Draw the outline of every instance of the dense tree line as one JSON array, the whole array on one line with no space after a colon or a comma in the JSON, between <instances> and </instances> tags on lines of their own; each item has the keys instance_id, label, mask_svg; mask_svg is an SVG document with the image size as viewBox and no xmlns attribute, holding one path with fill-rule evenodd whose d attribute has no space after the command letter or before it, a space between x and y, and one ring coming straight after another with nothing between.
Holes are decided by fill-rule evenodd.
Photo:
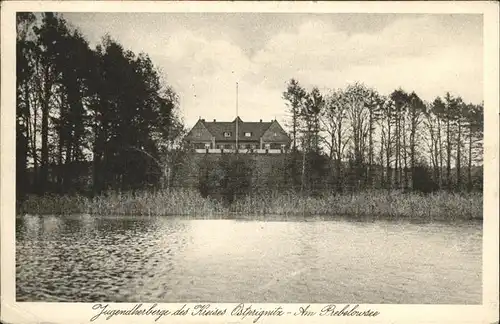
<instances>
[{"instance_id":1,"label":"dense tree line","mask_svg":"<svg viewBox=\"0 0 500 324\"><path fill-rule=\"evenodd\" d=\"M437 97L432 103L426 103L414 92L409 93L400 88L385 96L360 83L351 84L344 89L334 89L322 95L316 86L309 92L296 80L291 78L283 95L288 107L290 132L294 154L302 157L302 170L293 169L302 176L301 187L308 186L308 174L318 173L318 169L323 169L330 177L329 185L340 191L346 188L354 190L376 188L431 191L440 189L453 190L470 190L482 188L483 105L467 104L459 97L446 93L443 98ZM308 160L323 161L314 167Z\"/></svg>"},{"instance_id":2,"label":"dense tree line","mask_svg":"<svg viewBox=\"0 0 500 324\"><path fill-rule=\"evenodd\" d=\"M177 96L161 79L161 75L147 55L142 53L137 55L125 49L117 42L107 35L96 48L92 49L86 39L60 16L53 13L17 13L17 49L16 170L18 194L33 193L42 194L51 192L64 193L77 190L95 193L110 189L123 190L159 185L163 175L168 172L168 160L167 149L178 139L183 128L177 116Z\"/></svg>"},{"instance_id":3,"label":"dense tree line","mask_svg":"<svg viewBox=\"0 0 500 324\"><path fill-rule=\"evenodd\" d=\"M123 48L118 42L106 35L95 48L91 48L87 40L60 16L52 13L17 13L16 184L19 196L29 193L68 193L76 191L96 194L109 190L130 190L171 185L182 186L188 176L180 171L189 157L179 144L184 130L177 115L178 99L174 91L162 80L161 75L146 54L136 54ZM482 188L483 106L465 103L461 98L447 93L429 103L425 102L415 93L398 89L385 96L358 82L344 88L321 92L316 86L309 91L292 78L283 94L290 114L288 125L292 141L292 154L288 155L269 172L276 176L259 179L260 166L238 158L223 157L213 168L199 166L199 191L205 195L215 192L231 201L237 196L267 189L295 190L307 193L378 188L411 190L473 190Z\"/></svg>"}]
</instances>

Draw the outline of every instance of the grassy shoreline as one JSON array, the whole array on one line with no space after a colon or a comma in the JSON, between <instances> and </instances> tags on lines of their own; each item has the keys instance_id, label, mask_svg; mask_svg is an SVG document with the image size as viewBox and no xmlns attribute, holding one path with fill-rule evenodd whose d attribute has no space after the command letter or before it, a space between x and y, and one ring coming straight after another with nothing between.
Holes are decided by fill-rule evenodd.
<instances>
[{"instance_id":1,"label":"grassy shoreline","mask_svg":"<svg viewBox=\"0 0 500 324\"><path fill-rule=\"evenodd\" d=\"M17 214L56 215L82 214L101 215L172 216L187 216L209 218L214 217L221 218L225 215L242 215L246 218L273 216L297 217L330 216L379 218L424 220L429 221L448 221L482 219L482 193L457 193L439 192L427 195L408 193L380 191L370 191L351 194L325 194L318 197L306 197L293 192L283 193L272 192L243 197L228 205L212 199L204 198L195 190L174 190L170 191L130 193L110 193L92 198L77 195L69 196L48 195L44 196L29 196L25 201L17 203Z\"/></svg>"}]
</instances>

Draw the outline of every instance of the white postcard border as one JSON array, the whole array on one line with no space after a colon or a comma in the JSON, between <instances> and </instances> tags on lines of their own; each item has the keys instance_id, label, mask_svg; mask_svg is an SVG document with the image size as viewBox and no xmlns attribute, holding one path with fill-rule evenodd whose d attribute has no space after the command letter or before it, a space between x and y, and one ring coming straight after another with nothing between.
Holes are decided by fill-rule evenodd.
<instances>
[{"instance_id":1,"label":"white postcard border","mask_svg":"<svg viewBox=\"0 0 500 324\"><path fill-rule=\"evenodd\" d=\"M79 11L136 12L307 12L315 13L328 12L371 13L469 13L484 14L484 98L485 112L484 166L483 280L483 305L363 305L359 307L375 309L380 312L379 316L371 318L339 317L309 317L306 322L317 323L337 322L416 323L430 322L443 323L490 323L498 321L499 299L498 291L499 197L499 77L499 4L494 2L296 2L195 2L105 1L19 1L2 2L1 23L1 131L0 135L1 153L0 165L1 183L0 189L1 199L1 319L6 323L87 323L96 313L91 303L32 303L15 301L15 111L15 11L48 11L71 12ZM251 323L254 318L250 317L244 319L229 316L198 317L163 317L158 323ZM259 323L306 323L305 317L264 317ZM154 318L125 316L111 318L108 323L121 323L154 322ZM300 307L308 304L279 304L287 311L295 312ZM180 308L184 303L174 304L159 304L158 307L171 309ZM134 303L115 303L109 305L125 309L133 307ZM220 308L233 309L237 304L213 304ZM269 310L276 304L252 304L255 308L264 307ZM355 301L333 301L339 305L356 304Z\"/></svg>"}]
</instances>

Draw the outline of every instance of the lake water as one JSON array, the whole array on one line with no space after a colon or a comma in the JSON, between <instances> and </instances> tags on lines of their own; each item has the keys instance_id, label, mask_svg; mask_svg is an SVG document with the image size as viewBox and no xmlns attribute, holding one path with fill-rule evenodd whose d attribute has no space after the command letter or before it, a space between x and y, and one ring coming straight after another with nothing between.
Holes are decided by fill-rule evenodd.
<instances>
[{"instance_id":1,"label":"lake water","mask_svg":"<svg viewBox=\"0 0 500 324\"><path fill-rule=\"evenodd\" d=\"M344 220L311 221L193 220L154 217L150 218L73 216L27 216L16 218L16 296L18 301L119 302L272 302L295 303L307 302L324 303L417 303L480 304L482 293L482 226L480 222L459 224L418 224L377 221L356 222Z\"/></svg>"}]
</instances>

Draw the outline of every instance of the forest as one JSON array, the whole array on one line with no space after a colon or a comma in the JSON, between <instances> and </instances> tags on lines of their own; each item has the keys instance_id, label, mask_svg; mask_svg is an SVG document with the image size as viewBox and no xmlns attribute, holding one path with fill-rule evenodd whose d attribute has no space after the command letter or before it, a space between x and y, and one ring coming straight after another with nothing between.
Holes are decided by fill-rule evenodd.
<instances>
[{"instance_id":1,"label":"forest","mask_svg":"<svg viewBox=\"0 0 500 324\"><path fill-rule=\"evenodd\" d=\"M345 213L373 213L375 206L385 213L410 215L426 201L434 201L436 215L442 214L442 208L453 209L456 216L468 207L476 217L481 217L483 174L482 166L483 104L466 103L457 95L446 93L426 103L416 93L398 89L386 96L361 83L351 84L342 89L319 90L316 86L309 91L295 79L289 80L282 96L288 112L286 127L291 139L290 152L277 165L267 164L268 173L264 174L256 158L222 157L217 161L201 160L193 164L192 155L183 145L184 126L181 120L181 100L146 53L132 53L107 34L94 49L81 33L60 15L52 13L18 13L16 48L17 55L16 158L16 186L18 213L125 213L148 214L223 213L234 210L246 213L295 213L299 207L310 206L310 213L348 208ZM394 199L392 195L406 194L405 199ZM447 206L439 207L443 199L450 201ZM375 197L368 206L367 197ZM420 197L421 193L434 196Z\"/></svg>"},{"instance_id":2,"label":"forest","mask_svg":"<svg viewBox=\"0 0 500 324\"><path fill-rule=\"evenodd\" d=\"M45 13L38 17L31 13L18 13L17 18L17 47L16 174L17 193L21 197L28 193L36 194L73 192L84 186L83 181L92 183L91 191L96 194L108 189L126 190L154 186L160 179L162 153L171 148L182 132L183 127L178 116L178 99L176 94L165 82L147 54L141 53L137 55L126 49L107 35L93 51L83 36L60 16L52 13ZM82 178L82 174L92 179Z\"/></svg>"},{"instance_id":3,"label":"forest","mask_svg":"<svg viewBox=\"0 0 500 324\"><path fill-rule=\"evenodd\" d=\"M464 102L460 96L452 96L449 92L429 103L425 102L414 92L409 93L400 88L385 96L360 83L354 83L342 89L332 89L323 95L316 86L309 92L301 86L297 80L291 79L283 96L287 103L293 151L301 151L304 159L309 158L314 166L311 170L302 169L303 175L313 174L318 167L314 160L325 163L325 154L331 167L331 173L336 180L337 190L341 191L346 185L355 190L377 188L416 190L426 192L439 190L458 191L482 190L483 122L483 106Z\"/></svg>"}]
</instances>

